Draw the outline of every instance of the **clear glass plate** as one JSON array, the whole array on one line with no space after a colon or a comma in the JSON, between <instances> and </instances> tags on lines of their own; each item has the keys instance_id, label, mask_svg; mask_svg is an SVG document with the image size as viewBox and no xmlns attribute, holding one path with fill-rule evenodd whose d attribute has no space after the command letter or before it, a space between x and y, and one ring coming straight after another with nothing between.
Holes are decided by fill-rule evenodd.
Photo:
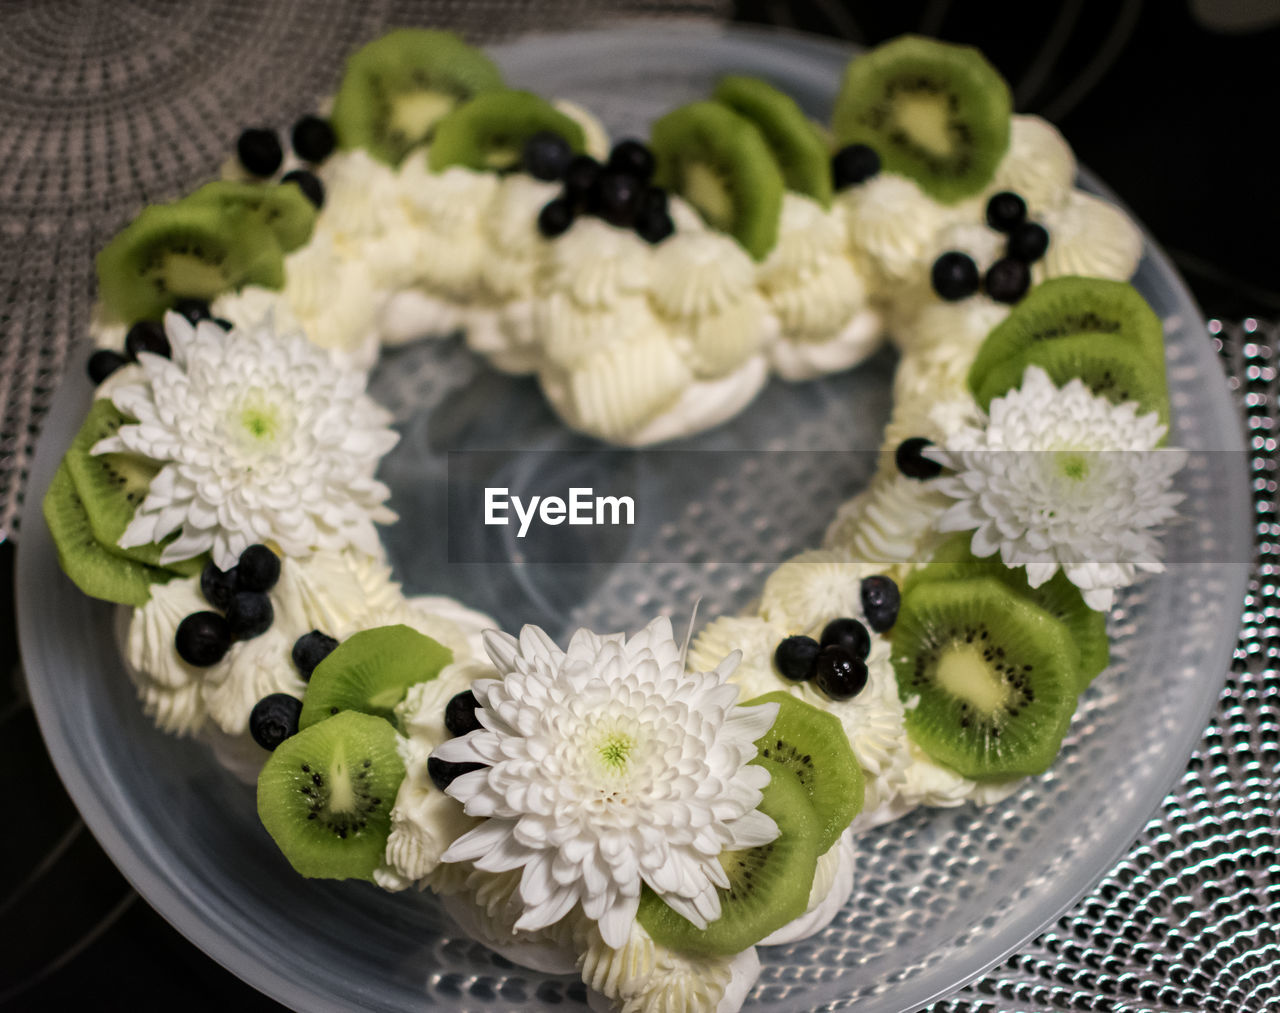
<instances>
[{"instance_id":1,"label":"clear glass plate","mask_svg":"<svg viewBox=\"0 0 1280 1013\"><path fill-rule=\"evenodd\" d=\"M830 928L811 940L762 951L764 971L749 1004L779 1012L854 1004L864 1013L911 1011L974 977L1035 935L1093 884L1128 845L1181 770L1220 687L1238 627L1250 545L1242 436L1199 312L1165 258L1150 243L1136 283L1166 321L1176 443L1199 451L1188 471L1187 519L1169 535L1170 571L1127 594L1115 619L1115 665L1085 694L1064 751L1052 770L995 808L919 812L861 838L854 896ZM802 385L771 384L751 411L719 429L679 444L681 450L769 450L774 482L729 471L701 482L663 481L664 450L624 454L569 435L552 417L532 382L494 375L453 342L429 342L391 354L376 374L373 391L394 409L404 438L383 469L404 520L385 535L390 554L409 591L453 594L504 623L540 622L559 635L578 624L633 630L658 610L684 616L699 595L704 618L743 607L777 559L817 543L836 505L866 480L865 468L787 451L875 448L888 413L892 356L881 355L853 373ZM112 644L112 608L84 597L62 576L38 507L49 481L89 402L89 385L77 365L56 398L31 475L17 573L22 650L32 697L51 754L86 823L142 896L206 953L275 999L305 1011L540 1008L582 1001L580 984L531 974L459 935L428 894L387 895L366 884L309 882L293 874L256 819L253 791L219 768L202 746L162 735L143 717ZM514 83L580 101L600 113L615 134L643 135L655 114L708 92L714 78L728 70L761 75L781 85L813 116L826 117L849 49L833 43L784 34L666 24L528 39L494 51ZM573 566L528 563L516 553L504 564L450 564L465 524L437 536L449 449L509 450L514 485L537 459L527 450L578 449L575 460L597 477L650 469L648 489L665 489L664 524L627 549L624 562Z\"/></svg>"}]
</instances>

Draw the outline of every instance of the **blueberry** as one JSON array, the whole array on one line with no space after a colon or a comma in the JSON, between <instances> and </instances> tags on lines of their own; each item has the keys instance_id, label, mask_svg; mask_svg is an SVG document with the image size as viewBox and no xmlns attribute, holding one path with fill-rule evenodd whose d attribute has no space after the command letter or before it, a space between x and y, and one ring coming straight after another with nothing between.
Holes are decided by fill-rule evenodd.
<instances>
[{"instance_id":1,"label":"blueberry","mask_svg":"<svg viewBox=\"0 0 1280 1013\"><path fill-rule=\"evenodd\" d=\"M568 142L560 135L551 131L540 131L527 138L522 153L522 165L525 171L537 179L547 181L555 181L561 178L573 157L573 152Z\"/></svg>"},{"instance_id":2,"label":"blueberry","mask_svg":"<svg viewBox=\"0 0 1280 1013\"><path fill-rule=\"evenodd\" d=\"M459 693L450 699L445 709L444 722L446 728L453 736L460 736L483 727L475 716L479 704L472 691L468 690Z\"/></svg>"},{"instance_id":3,"label":"blueberry","mask_svg":"<svg viewBox=\"0 0 1280 1013\"><path fill-rule=\"evenodd\" d=\"M896 621L900 605L900 594L897 584L890 578L883 575L875 575L861 580L860 597L864 615L872 630L882 633L890 629Z\"/></svg>"},{"instance_id":4,"label":"blueberry","mask_svg":"<svg viewBox=\"0 0 1280 1013\"><path fill-rule=\"evenodd\" d=\"M833 185L838 190L862 183L878 174L881 168L881 161L877 151L864 144L852 144L842 148L833 156L831 165Z\"/></svg>"},{"instance_id":5,"label":"blueberry","mask_svg":"<svg viewBox=\"0 0 1280 1013\"><path fill-rule=\"evenodd\" d=\"M643 189L637 204L637 216L659 212L668 213L669 208L668 193L664 188L655 186L648 186Z\"/></svg>"},{"instance_id":6,"label":"blueberry","mask_svg":"<svg viewBox=\"0 0 1280 1013\"><path fill-rule=\"evenodd\" d=\"M242 552L235 568L237 590L263 592L270 590L279 579L281 567L279 557L265 545L255 544L248 547Z\"/></svg>"},{"instance_id":7,"label":"blueberry","mask_svg":"<svg viewBox=\"0 0 1280 1013\"><path fill-rule=\"evenodd\" d=\"M613 147L608 160L608 168L644 181L652 177L656 165L654 156L650 149L639 140L629 138L619 142Z\"/></svg>"},{"instance_id":8,"label":"blueberry","mask_svg":"<svg viewBox=\"0 0 1280 1013\"><path fill-rule=\"evenodd\" d=\"M774 662L777 669L784 677L793 681L804 681L813 677L815 663L820 650L818 642L807 636L791 636L781 641L775 651Z\"/></svg>"},{"instance_id":9,"label":"blueberry","mask_svg":"<svg viewBox=\"0 0 1280 1013\"><path fill-rule=\"evenodd\" d=\"M833 700L848 700L864 689L868 680L868 670L864 661L855 657L850 651L839 645L824 647L818 657L816 665L815 683L822 692Z\"/></svg>"},{"instance_id":10,"label":"blueberry","mask_svg":"<svg viewBox=\"0 0 1280 1013\"><path fill-rule=\"evenodd\" d=\"M274 618L273 607L269 598L266 594L254 591L237 591L232 597L228 607L226 619L233 637L237 640L247 640L259 636L270 628Z\"/></svg>"},{"instance_id":11,"label":"blueberry","mask_svg":"<svg viewBox=\"0 0 1280 1013\"><path fill-rule=\"evenodd\" d=\"M211 318L209 303L199 299L188 297L178 298L171 309L187 319L190 323L195 324L202 320Z\"/></svg>"},{"instance_id":12,"label":"blueberry","mask_svg":"<svg viewBox=\"0 0 1280 1013\"><path fill-rule=\"evenodd\" d=\"M201 574L201 591L208 602L215 608L225 612L237 587L237 574L235 566L225 572L219 568L210 560L205 565Z\"/></svg>"},{"instance_id":13,"label":"blueberry","mask_svg":"<svg viewBox=\"0 0 1280 1013\"><path fill-rule=\"evenodd\" d=\"M292 648L291 657L303 681L310 681L315 669L338 645L338 640L318 630L314 630L299 637Z\"/></svg>"},{"instance_id":14,"label":"blueberry","mask_svg":"<svg viewBox=\"0 0 1280 1013\"><path fill-rule=\"evenodd\" d=\"M1025 220L1027 212L1026 204L1022 197L1012 191L1002 191L993 195L987 203L986 212L987 223L993 230L1004 233L1010 233Z\"/></svg>"},{"instance_id":15,"label":"blueberry","mask_svg":"<svg viewBox=\"0 0 1280 1013\"><path fill-rule=\"evenodd\" d=\"M1043 257L1049 246L1050 236L1044 226L1034 222L1023 222L1009 236L1006 248L1007 256L1028 264L1033 263Z\"/></svg>"},{"instance_id":16,"label":"blueberry","mask_svg":"<svg viewBox=\"0 0 1280 1013\"><path fill-rule=\"evenodd\" d=\"M428 774L436 787L443 791L459 776L477 770L483 769L485 765L472 762L465 762L455 763L441 760L433 756L428 758L427 765Z\"/></svg>"},{"instance_id":17,"label":"blueberry","mask_svg":"<svg viewBox=\"0 0 1280 1013\"><path fill-rule=\"evenodd\" d=\"M294 125L291 131L291 144L298 157L310 163L318 163L324 161L333 151L336 145L336 138L333 128L327 120L313 115L308 115L299 119Z\"/></svg>"},{"instance_id":18,"label":"blueberry","mask_svg":"<svg viewBox=\"0 0 1280 1013\"><path fill-rule=\"evenodd\" d=\"M822 632L819 643L823 649L833 646L838 646L846 650L856 659L864 659L868 656L871 644L870 635L863 623L854 618L843 617L835 619L828 623Z\"/></svg>"},{"instance_id":19,"label":"blueberry","mask_svg":"<svg viewBox=\"0 0 1280 1013\"><path fill-rule=\"evenodd\" d=\"M996 261L988 270L983 282L983 286L988 296L995 301L1008 304L1016 303L1025 295L1030 285L1030 270L1026 262L1010 257L1005 257Z\"/></svg>"},{"instance_id":20,"label":"blueberry","mask_svg":"<svg viewBox=\"0 0 1280 1013\"><path fill-rule=\"evenodd\" d=\"M895 462L899 471L907 477L923 481L937 477L942 472L942 466L937 462L921 454L924 449L934 445L933 441L923 437L911 437L901 442L895 452Z\"/></svg>"},{"instance_id":21,"label":"blueberry","mask_svg":"<svg viewBox=\"0 0 1280 1013\"><path fill-rule=\"evenodd\" d=\"M539 231L543 236L549 239L558 237L570 228L576 216L573 203L567 197L559 197L548 202L540 211L537 222Z\"/></svg>"},{"instance_id":22,"label":"blueberry","mask_svg":"<svg viewBox=\"0 0 1280 1013\"><path fill-rule=\"evenodd\" d=\"M131 358L136 359L139 353L144 352L171 359L172 349L162 324L156 321L144 320L133 324L128 330L125 341L126 354Z\"/></svg>"},{"instance_id":23,"label":"blueberry","mask_svg":"<svg viewBox=\"0 0 1280 1013\"><path fill-rule=\"evenodd\" d=\"M109 349L99 349L90 356L87 365L88 375L95 385L100 384L120 368L128 364L129 359L117 352Z\"/></svg>"},{"instance_id":24,"label":"blueberry","mask_svg":"<svg viewBox=\"0 0 1280 1013\"><path fill-rule=\"evenodd\" d=\"M281 184L295 184L301 189L304 195L313 206L318 209L323 206L325 197L324 185L315 174L307 170L295 169L285 174L281 179Z\"/></svg>"},{"instance_id":25,"label":"blueberry","mask_svg":"<svg viewBox=\"0 0 1280 1013\"><path fill-rule=\"evenodd\" d=\"M234 327L233 323L225 318L217 317L211 317L210 322L218 326L224 331L230 332Z\"/></svg>"},{"instance_id":26,"label":"blueberry","mask_svg":"<svg viewBox=\"0 0 1280 1013\"><path fill-rule=\"evenodd\" d=\"M644 184L638 177L609 169L600 174L589 196L590 208L604 220L618 227L629 227L634 223L639 200Z\"/></svg>"},{"instance_id":27,"label":"blueberry","mask_svg":"<svg viewBox=\"0 0 1280 1013\"><path fill-rule=\"evenodd\" d=\"M200 667L208 667L222 660L231 646L232 636L228 621L216 612L202 611L188 615L179 623L175 636L175 647L180 657L189 664Z\"/></svg>"},{"instance_id":28,"label":"blueberry","mask_svg":"<svg viewBox=\"0 0 1280 1013\"><path fill-rule=\"evenodd\" d=\"M575 201L580 203L584 201L588 192L596 182L601 170L599 163L588 155L578 155L570 160L564 172L563 179L567 195Z\"/></svg>"},{"instance_id":29,"label":"blueberry","mask_svg":"<svg viewBox=\"0 0 1280 1013\"><path fill-rule=\"evenodd\" d=\"M258 177L269 177L278 170L283 160L283 152L279 138L275 131L268 128L250 128L240 134L236 143L237 154L241 163L248 172Z\"/></svg>"},{"instance_id":30,"label":"blueberry","mask_svg":"<svg viewBox=\"0 0 1280 1013\"><path fill-rule=\"evenodd\" d=\"M970 256L962 252L949 251L940 255L934 262L931 272L932 287L941 298L948 301L958 301L977 293L980 285L980 275L976 264Z\"/></svg>"},{"instance_id":31,"label":"blueberry","mask_svg":"<svg viewBox=\"0 0 1280 1013\"><path fill-rule=\"evenodd\" d=\"M302 701L286 693L274 693L260 699L252 708L249 718L249 731L256 743L266 750L272 751L288 738L297 733Z\"/></svg>"},{"instance_id":32,"label":"blueberry","mask_svg":"<svg viewBox=\"0 0 1280 1013\"><path fill-rule=\"evenodd\" d=\"M638 214L635 223L635 229L638 235L648 243L655 244L660 242L675 232L675 226L673 220L665 210L645 211Z\"/></svg>"}]
</instances>

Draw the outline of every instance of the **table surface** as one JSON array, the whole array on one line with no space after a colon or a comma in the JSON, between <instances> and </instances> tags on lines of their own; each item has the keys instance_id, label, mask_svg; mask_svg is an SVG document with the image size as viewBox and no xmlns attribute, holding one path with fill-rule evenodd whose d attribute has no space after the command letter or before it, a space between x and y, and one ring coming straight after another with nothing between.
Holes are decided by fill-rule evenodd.
<instances>
[{"instance_id":1,"label":"table surface","mask_svg":"<svg viewBox=\"0 0 1280 1013\"><path fill-rule=\"evenodd\" d=\"M1242 613L1241 638L1216 712L1183 777L1126 856L1081 903L1005 964L934 1008L939 1011L1259 1011L1280 1008L1280 769L1280 610L1275 445L1280 416L1275 365L1280 329L1264 321L1280 317L1280 244L1264 241L1280 224L1272 164L1251 148L1256 116L1280 98L1271 64L1280 32L1280 10L1267 0L1190 0L1185 4L1069 0L1059 5L953 4L943 0L771 2L587 3L433 2L321 3L196 0L178 9L159 0L106 4L54 0L0 7L0 783L30 824L0 845L0 1010L56 1010L91 1003L98 1009L277 1010L281 1008L206 959L138 898L94 842L61 789L26 700L13 626L12 571L21 482L48 398L68 360L80 369L90 294L84 287L92 252L147 198L190 187L213 174L246 117L284 126L336 81L342 53L390 25L429 22L459 28L476 40L595 24L616 16L689 14L778 25L872 44L908 30L979 45L1011 81L1018 110L1046 115L1061 127L1082 160L1118 191L1165 246L1205 310L1251 441L1259 554ZM172 113L112 121L110 104L129 98Z\"/></svg>"}]
</instances>

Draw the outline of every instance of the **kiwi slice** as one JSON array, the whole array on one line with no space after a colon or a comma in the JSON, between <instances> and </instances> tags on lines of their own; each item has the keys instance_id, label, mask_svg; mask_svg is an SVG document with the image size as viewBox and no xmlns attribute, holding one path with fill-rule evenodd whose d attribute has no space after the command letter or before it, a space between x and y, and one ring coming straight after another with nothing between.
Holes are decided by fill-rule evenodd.
<instances>
[{"instance_id":1,"label":"kiwi slice","mask_svg":"<svg viewBox=\"0 0 1280 1013\"><path fill-rule=\"evenodd\" d=\"M290 252L302 246L310 239L317 216L317 209L305 195L300 187L292 184L271 184L216 181L202 186L185 198L184 202L214 206L236 215L243 212L265 225L273 234L283 252Z\"/></svg>"},{"instance_id":2,"label":"kiwi slice","mask_svg":"<svg viewBox=\"0 0 1280 1013\"><path fill-rule=\"evenodd\" d=\"M713 228L730 234L757 260L763 259L776 243L785 183L781 170L763 135L751 121L718 102L701 101L676 109L653 123L651 145L656 161L654 182L690 202Z\"/></svg>"},{"instance_id":3,"label":"kiwi slice","mask_svg":"<svg viewBox=\"0 0 1280 1013\"><path fill-rule=\"evenodd\" d=\"M995 578L1063 624L1068 632L1069 655L1076 659L1077 691L1082 692L1109 664L1110 656L1105 614L1087 607L1078 588L1060 570L1048 581L1035 588L1029 587L1024 568L1012 569L1004 565L998 555L982 559L974 556L969 548L970 536L966 533L951 537L939 547L928 565L912 573L903 583L902 594L909 594L913 588L923 583L980 577Z\"/></svg>"},{"instance_id":4,"label":"kiwi slice","mask_svg":"<svg viewBox=\"0 0 1280 1013\"><path fill-rule=\"evenodd\" d=\"M479 171L504 171L517 167L521 161L525 142L535 134L546 131L553 132L564 139L576 154L585 150L585 136L580 125L537 95L524 91L502 90L488 92L456 108L437 124L434 139L428 154L430 167L435 173L455 164Z\"/></svg>"},{"instance_id":5,"label":"kiwi slice","mask_svg":"<svg viewBox=\"0 0 1280 1013\"><path fill-rule=\"evenodd\" d=\"M92 532L106 552L154 567L163 567L184 576L192 576L201 572L206 556L202 554L189 560L160 564L160 557L167 545L179 536L176 531L162 542L127 548L120 547L118 543L147 494L151 480L160 469L146 458L124 453L92 454L91 450L99 441L114 435L121 426L131 421L105 399L96 399L67 452L64 463L85 509Z\"/></svg>"},{"instance_id":6,"label":"kiwi slice","mask_svg":"<svg viewBox=\"0 0 1280 1013\"><path fill-rule=\"evenodd\" d=\"M894 631L892 659L901 697L906 705L905 724L909 735L929 756L971 778L983 779L1042 773L1055 759L1077 701L1076 664L1070 653L1068 633L1064 625L996 579L983 577L921 583L905 595Z\"/></svg>"},{"instance_id":7,"label":"kiwi slice","mask_svg":"<svg viewBox=\"0 0 1280 1013\"><path fill-rule=\"evenodd\" d=\"M90 597L137 607L144 605L150 598L151 584L167 582L173 575L170 571L143 564L108 552L94 535L87 513L64 461L57 470L42 505L43 514L50 530L62 569L81 591Z\"/></svg>"},{"instance_id":8,"label":"kiwi slice","mask_svg":"<svg viewBox=\"0 0 1280 1013\"><path fill-rule=\"evenodd\" d=\"M719 860L729 880L729 889L718 889L722 915L702 930L669 907L647 885L642 891L637 919L654 940L671 949L699 956L732 956L744 950L805 912L818 858L822 827L805 789L796 778L776 776L764 790L760 810L775 820L781 835L767 845L719 854Z\"/></svg>"},{"instance_id":9,"label":"kiwi slice","mask_svg":"<svg viewBox=\"0 0 1280 1013\"><path fill-rule=\"evenodd\" d=\"M1154 368L1148 356L1136 348L1119 344L1109 335L1077 335L1031 345L1019 354L998 363L984 376L973 394L984 410L988 410L992 400L1021 385L1026 367L1034 364L1043 368L1056 385L1061 386L1078 377L1096 394L1118 404L1128 401L1137 401L1141 413L1156 412L1161 422L1167 426L1169 421L1169 403L1164 370Z\"/></svg>"},{"instance_id":10,"label":"kiwi slice","mask_svg":"<svg viewBox=\"0 0 1280 1013\"><path fill-rule=\"evenodd\" d=\"M977 49L909 35L892 40L849 62L835 106L832 125L836 149L855 143L867 144L879 154L884 169L910 177L928 194L948 205L981 191L990 182L1009 144L1012 99L1007 84Z\"/></svg>"},{"instance_id":11,"label":"kiwi slice","mask_svg":"<svg viewBox=\"0 0 1280 1013\"><path fill-rule=\"evenodd\" d=\"M1078 277L1062 277L1046 281L1034 287L1007 318L992 330L979 349L969 373L970 389L978 389L983 379L998 363L1017 355L1033 345L1066 337L1094 334L1104 336L1116 347L1135 348L1148 356L1153 368L1164 371L1164 338L1160 319L1133 286L1124 282Z\"/></svg>"},{"instance_id":12,"label":"kiwi slice","mask_svg":"<svg viewBox=\"0 0 1280 1013\"><path fill-rule=\"evenodd\" d=\"M284 285L282 250L270 228L249 214L228 214L219 206L182 201L174 204L148 206L98 253L96 264L100 295L110 312L125 322L159 318L178 298L188 297L207 302L226 291L251 283L274 289Z\"/></svg>"},{"instance_id":13,"label":"kiwi slice","mask_svg":"<svg viewBox=\"0 0 1280 1013\"><path fill-rule=\"evenodd\" d=\"M410 686L433 679L452 659L452 652L434 640L405 625L393 625L366 630L353 635L341 643L315 668L304 697L298 727L305 729L343 711L356 711L394 721L394 708L404 697Z\"/></svg>"},{"instance_id":14,"label":"kiwi slice","mask_svg":"<svg viewBox=\"0 0 1280 1013\"><path fill-rule=\"evenodd\" d=\"M412 148L432 140L439 122L459 105L480 94L504 87L501 75L494 62L450 32L425 29L399 29L368 44L349 57L330 118L340 148L364 148L376 159L397 166Z\"/></svg>"},{"instance_id":15,"label":"kiwi slice","mask_svg":"<svg viewBox=\"0 0 1280 1013\"><path fill-rule=\"evenodd\" d=\"M833 189L829 150L825 139L807 118L792 98L761 79L738 75L730 75L720 79L713 93L713 98L752 122L763 136L779 166L787 189L811 197L825 207L830 205Z\"/></svg>"},{"instance_id":16,"label":"kiwi slice","mask_svg":"<svg viewBox=\"0 0 1280 1013\"><path fill-rule=\"evenodd\" d=\"M392 725L379 717L348 711L289 737L274 750L259 774L257 793L258 814L266 829L295 870L307 878L346 879L369 879L382 863L391 827L390 815L405 769L397 751L397 735Z\"/></svg>"},{"instance_id":17,"label":"kiwi slice","mask_svg":"<svg viewBox=\"0 0 1280 1013\"><path fill-rule=\"evenodd\" d=\"M806 791L818 817L820 830L818 853L823 854L837 841L863 807L864 775L838 718L783 691L777 691L752 699L745 706L774 702L779 704L778 716L770 730L756 742L758 753L755 761L769 769L774 780L787 777L797 780Z\"/></svg>"}]
</instances>

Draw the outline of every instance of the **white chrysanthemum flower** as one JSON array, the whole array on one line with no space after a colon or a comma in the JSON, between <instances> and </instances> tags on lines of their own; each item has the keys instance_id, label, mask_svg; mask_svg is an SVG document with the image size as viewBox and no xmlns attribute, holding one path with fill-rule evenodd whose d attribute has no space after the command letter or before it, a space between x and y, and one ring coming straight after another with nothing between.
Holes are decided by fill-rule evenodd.
<instances>
[{"instance_id":1,"label":"white chrysanthemum flower","mask_svg":"<svg viewBox=\"0 0 1280 1013\"><path fill-rule=\"evenodd\" d=\"M775 822L757 809L769 774L753 763L756 741L776 718L776 704L737 708L738 688L725 681L738 659L732 654L710 672L687 674L668 619L660 617L631 639L579 630L563 652L540 629L526 625L518 639L493 631L486 633L486 650L503 677L473 682L482 728L438 746L433 755L443 761L486 765L456 778L448 789L471 816L487 817L482 825L457 840L443 856L446 862L472 861L478 869L494 872L521 869L520 895L524 910L514 928L532 931L554 924L580 904L585 917L596 922L607 946L620 947L630 934L644 883L680 914L701 928L721 915L717 888L729 886L718 853L767 843L779 835Z\"/></svg>"},{"instance_id":2,"label":"white chrysanthemum flower","mask_svg":"<svg viewBox=\"0 0 1280 1013\"><path fill-rule=\"evenodd\" d=\"M137 421L94 445L92 453L123 452L145 456L162 466L120 541L122 548L146 544L182 530L161 556L161 562L183 560L210 550L218 566L229 569L249 544L275 542L287 556L304 556L315 550L355 547L372 556L380 551L374 522L390 522L396 517L384 504L390 490L372 477L379 459L399 438L387 425L391 416L364 394L365 374L339 368L329 353L312 345L301 332L278 335L269 321L227 332L209 321L194 325L173 312L164 319L173 359L146 354L138 356L146 378L114 392L113 404Z\"/></svg>"},{"instance_id":3,"label":"white chrysanthemum flower","mask_svg":"<svg viewBox=\"0 0 1280 1013\"><path fill-rule=\"evenodd\" d=\"M1006 567L1026 566L1029 583L1035 588L1051 578L1060 567L1081 590L1090 608L1103 611L1111 607L1115 590L1133 583L1137 570L1161 572L1160 545L1152 529L1173 516L1181 495L1171 491L1172 477L1185 464L1185 450L1156 449L1166 430L1155 413L1139 414L1136 402L1113 405L1075 378L1059 390L1041 368L1028 365L1020 388L992 401L985 427L966 427L955 434L946 450L930 448L929 455L957 473L930 483L955 501L937 522L939 531L973 531L971 550L981 558L999 551Z\"/></svg>"}]
</instances>

